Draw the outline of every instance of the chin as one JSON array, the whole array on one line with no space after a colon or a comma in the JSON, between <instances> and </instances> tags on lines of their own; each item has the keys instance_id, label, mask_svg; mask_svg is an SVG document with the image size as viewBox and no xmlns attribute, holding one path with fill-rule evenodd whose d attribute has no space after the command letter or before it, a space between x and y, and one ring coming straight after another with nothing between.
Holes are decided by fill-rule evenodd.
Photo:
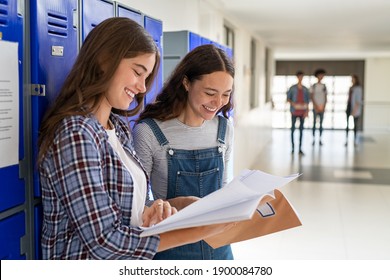
<instances>
[{"instance_id":1,"label":"chin","mask_svg":"<svg viewBox=\"0 0 390 280\"><path fill-rule=\"evenodd\" d=\"M212 120L214 118L216 114L206 114L208 115L201 117L205 120Z\"/></svg>"}]
</instances>

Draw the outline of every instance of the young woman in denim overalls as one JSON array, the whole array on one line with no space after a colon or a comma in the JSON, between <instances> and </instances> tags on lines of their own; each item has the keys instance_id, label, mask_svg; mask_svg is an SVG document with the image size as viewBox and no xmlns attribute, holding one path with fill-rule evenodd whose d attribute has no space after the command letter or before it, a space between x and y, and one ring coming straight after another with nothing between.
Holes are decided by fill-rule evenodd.
<instances>
[{"instance_id":1,"label":"young woman in denim overalls","mask_svg":"<svg viewBox=\"0 0 390 280\"><path fill-rule=\"evenodd\" d=\"M145 95L153 84L153 78L157 72L160 57L156 44L148 32L135 21L122 17L113 17L105 20L95 27L88 35L80 50L78 57L59 94L47 111L40 126L38 166L42 191L43 219L42 234L42 259L152 259L156 253L179 245L190 244L230 229L235 223L230 223L183 229L157 235L142 237L142 226L150 226L175 213L175 209L166 201L157 199L146 206L149 191L147 177L133 146L132 134L126 122L121 118L136 114L142 106ZM135 109L127 110L132 102L136 104Z\"/></svg>"},{"instance_id":2,"label":"young woman in denim overalls","mask_svg":"<svg viewBox=\"0 0 390 280\"><path fill-rule=\"evenodd\" d=\"M160 198L168 201L179 210L198 199L207 195L224 186L228 181L227 168L230 158L233 139L233 124L227 119L229 111L233 108L232 100L234 71L233 63L227 56L225 52L212 45L205 45L197 48L186 55L176 68L154 103L148 105L140 116L139 121L134 130L134 138L136 151L150 176L153 194L155 198ZM195 243L179 247L158 253L154 259L216 259L220 260L233 259L230 245L214 249L205 242L201 241Z\"/></svg>"}]
</instances>

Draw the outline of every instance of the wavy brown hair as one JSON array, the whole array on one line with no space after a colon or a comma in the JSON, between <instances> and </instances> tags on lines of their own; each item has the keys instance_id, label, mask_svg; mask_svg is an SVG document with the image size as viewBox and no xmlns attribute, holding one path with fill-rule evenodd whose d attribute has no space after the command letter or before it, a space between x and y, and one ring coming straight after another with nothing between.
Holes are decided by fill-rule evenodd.
<instances>
[{"instance_id":1,"label":"wavy brown hair","mask_svg":"<svg viewBox=\"0 0 390 280\"><path fill-rule=\"evenodd\" d=\"M183 85L183 81L186 77L190 83L194 82L196 80L201 80L204 75L210 74L219 71L223 71L228 73L234 78L235 71L234 66L232 61L223 50L211 44L207 44L198 47L194 49L185 56L177 66L170 76L157 96L155 102L148 104L144 110L142 111L138 120L139 121L146 118L154 118L163 121L178 117L185 108L187 103L188 93ZM228 103L220 109L217 113L221 112L227 118L229 111L233 109L233 93L232 91Z\"/></svg>"},{"instance_id":2,"label":"wavy brown hair","mask_svg":"<svg viewBox=\"0 0 390 280\"><path fill-rule=\"evenodd\" d=\"M156 54L156 63L150 75L146 80L146 92L137 94L136 97L137 106L131 110L120 110L113 108L112 111L123 116L130 116L134 115L142 108L144 96L151 86L159 66L160 56L158 49L153 39L145 29L134 21L127 18L119 17L107 19L100 23L88 34L81 48L75 63L64 83L60 91L58 96L52 105L47 111L41 124L38 143L39 147L38 163L42 160L49 148L53 140L57 128L59 124L65 117L75 115L87 115L94 111L99 105L102 98L107 90L115 72L122 59L136 57L143 54L152 53Z\"/></svg>"}]
</instances>

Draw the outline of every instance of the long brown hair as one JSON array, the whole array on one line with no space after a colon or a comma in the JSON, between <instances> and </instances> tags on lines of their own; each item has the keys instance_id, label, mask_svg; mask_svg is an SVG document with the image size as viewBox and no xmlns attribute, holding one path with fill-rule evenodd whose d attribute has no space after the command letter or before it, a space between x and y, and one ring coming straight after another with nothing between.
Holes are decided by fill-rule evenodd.
<instances>
[{"instance_id":1,"label":"long brown hair","mask_svg":"<svg viewBox=\"0 0 390 280\"><path fill-rule=\"evenodd\" d=\"M138 120L139 121L146 118L154 118L163 121L178 117L187 104L188 94L183 84L183 81L186 77L190 83L194 82L196 80L201 80L203 75L210 74L214 72L221 71L227 72L234 78L235 71L233 63L224 51L211 44L208 44L197 47L186 55L177 66L164 85L161 91L157 96L155 102L148 104L144 110L142 111ZM221 112L226 117L228 117L228 112L233 109L233 92L232 92L228 103L220 109L217 113Z\"/></svg>"},{"instance_id":2,"label":"long brown hair","mask_svg":"<svg viewBox=\"0 0 390 280\"><path fill-rule=\"evenodd\" d=\"M55 132L59 124L66 116L77 115L86 115L91 113L97 108L111 81L116 70L122 59L127 58L132 58L145 53L156 53L156 63L150 75L146 80L146 92L137 94L136 97L137 106L132 110L120 110L113 108L112 111L123 116L130 116L134 115L142 108L144 96L151 86L159 66L160 55L157 47L153 39L145 29L134 21L127 18L116 17L104 20L90 32L84 42L73 67L66 79L61 89L57 98L52 105L47 111L41 125L38 144L39 148L38 163L42 160L50 146L54 138Z\"/></svg>"},{"instance_id":3,"label":"long brown hair","mask_svg":"<svg viewBox=\"0 0 390 280\"><path fill-rule=\"evenodd\" d=\"M353 82L352 86L360 86L360 82L359 77L357 74L351 74L352 80L353 78Z\"/></svg>"}]
</instances>

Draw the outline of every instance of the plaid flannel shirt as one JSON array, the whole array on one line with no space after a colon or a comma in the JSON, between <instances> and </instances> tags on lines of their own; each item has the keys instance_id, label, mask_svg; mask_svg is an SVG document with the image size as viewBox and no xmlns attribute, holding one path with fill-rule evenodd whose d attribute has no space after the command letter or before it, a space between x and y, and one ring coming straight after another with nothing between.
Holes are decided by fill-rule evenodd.
<instances>
[{"instance_id":1,"label":"plaid flannel shirt","mask_svg":"<svg viewBox=\"0 0 390 280\"><path fill-rule=\"evenodd\" d=\"M39 167L44 217L42 233L42 250L44 259L152 259L157 250L160 236L140 237L141 229L136 227L130 227L131 212L133 195L133 183L131 175L121 161L108 142L108 136L103 128L93 116L79 116L66 117L59 126L58 132L46 156ZM115 127L116 133L125 150L139 162L134 150L130 131L126 124L116 114L111 114L110 119Z\"/></svg>"}]
</instances>

